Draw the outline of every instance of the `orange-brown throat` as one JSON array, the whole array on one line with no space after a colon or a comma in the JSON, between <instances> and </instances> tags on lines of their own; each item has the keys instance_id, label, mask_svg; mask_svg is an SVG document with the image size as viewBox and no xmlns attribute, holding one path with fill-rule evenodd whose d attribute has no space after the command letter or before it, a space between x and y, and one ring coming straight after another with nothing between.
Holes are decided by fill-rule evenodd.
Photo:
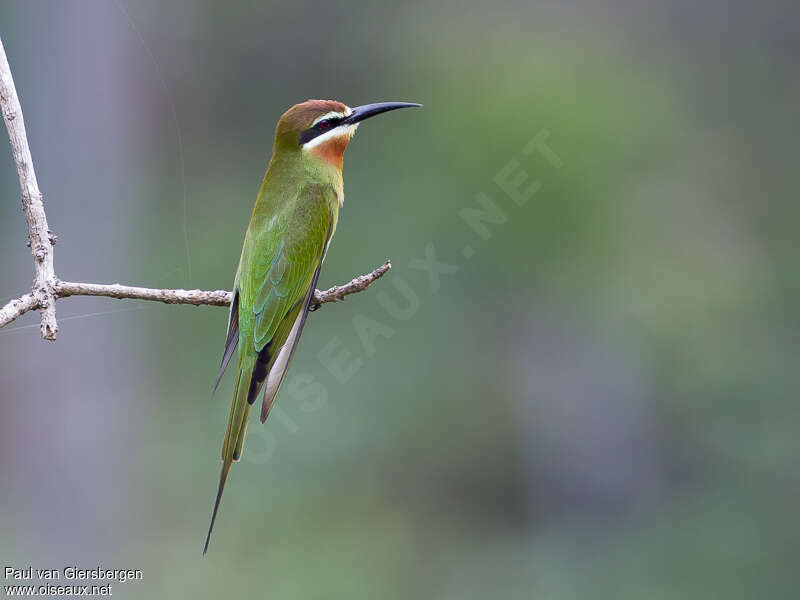
<instances>
[{"instance_id":1,"label":"orange-brown throat","mask_svg":"<svg viewBox=\"0 0 800 600\"><path fill-rule=\"evenodd\" d=\"M311 154L317 158L330 164L336 166L340 171L343 166L343 156L351 137L352 136L344 132L343 134L332 138L310 149Z\"/></svg>"}]
</instances>

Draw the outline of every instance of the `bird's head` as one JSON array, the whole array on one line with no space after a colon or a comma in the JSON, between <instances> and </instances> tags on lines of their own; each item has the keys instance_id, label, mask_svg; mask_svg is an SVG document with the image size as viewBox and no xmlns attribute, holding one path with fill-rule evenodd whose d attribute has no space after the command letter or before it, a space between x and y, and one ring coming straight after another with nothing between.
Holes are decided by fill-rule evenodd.
<instances>
[{"instance_id":1,"label":"bird's head","mask_svg":"<svg viewBox=\"0 0 800 600\"><path fill-rule=\"evenodd\" d=\"M386 102L370 104L351 108L340 102L332 100L309 100L293 106L282 115L276 129L276 147L298 150L309 153L316 158L334 165L341 169L344 151L360 122L373 116L396 109L408 107L421 107L418 103L395 102Z\"/></svg>"}]
</instances>

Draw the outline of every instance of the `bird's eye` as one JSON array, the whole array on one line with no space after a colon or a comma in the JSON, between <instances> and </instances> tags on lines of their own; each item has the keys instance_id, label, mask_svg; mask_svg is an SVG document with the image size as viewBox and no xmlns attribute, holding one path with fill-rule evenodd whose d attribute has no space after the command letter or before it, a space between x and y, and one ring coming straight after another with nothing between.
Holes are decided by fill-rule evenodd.
<instances>
[{"instance_id":1,"label":"bird's eye","mask_svg":"<svg viewBox=\"0 0 800 600\"><path fill-rule=\"evenodd\" d=\"M317 127L321 129L322 130L327 130L331 125L331 123L329 119L324 119L317 124Z\"/></svg>"}]
</instances>

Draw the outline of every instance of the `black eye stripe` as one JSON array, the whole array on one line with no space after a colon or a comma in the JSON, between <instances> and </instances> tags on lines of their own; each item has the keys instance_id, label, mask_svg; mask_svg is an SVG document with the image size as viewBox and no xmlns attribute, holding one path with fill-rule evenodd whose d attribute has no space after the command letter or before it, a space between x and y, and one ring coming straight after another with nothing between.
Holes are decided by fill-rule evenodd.
<instances>
[{"instance_id":1,"label":"black eye stripe","mask_svg":"<svg viewBox=\"0 0 800 600\"><path fill-rule=\"evenodd\" d=\"M320 121L315 125L300 134L299 139L299 143L304 144L318 136L333 129L341 123L344 119L344 117L333 117L331 118L327 118Z\"/></svg>"}]
</instances>

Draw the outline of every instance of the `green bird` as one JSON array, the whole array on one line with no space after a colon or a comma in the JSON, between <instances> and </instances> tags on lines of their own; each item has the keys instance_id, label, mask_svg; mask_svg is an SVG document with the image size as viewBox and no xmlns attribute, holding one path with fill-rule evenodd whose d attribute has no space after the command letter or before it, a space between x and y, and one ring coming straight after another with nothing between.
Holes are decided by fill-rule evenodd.
<instances>
[{"instance_id":1,"label":"green bird","mask_svg":"<svg viewBox=\"0 0 800 600\"><path fill-rule=\"evenodd\" d=\"M309 100L292 107L283 114L277 124L272 155L252 212L235 278L224 353L214 389L218 387L221 377L238 347L238 364L234 392L222 448L222 466L218 489L204 549L206 553L231 464L240 459L251 408L263 388L260 421L265 421L272 407L303 328L324 258L337 224L339 210L343 202L343 154L359 123L368 118L394 109L422 106L416 103L394 102L375 103L352 108L333 100Z\"/></svg>"}]
</instances>

